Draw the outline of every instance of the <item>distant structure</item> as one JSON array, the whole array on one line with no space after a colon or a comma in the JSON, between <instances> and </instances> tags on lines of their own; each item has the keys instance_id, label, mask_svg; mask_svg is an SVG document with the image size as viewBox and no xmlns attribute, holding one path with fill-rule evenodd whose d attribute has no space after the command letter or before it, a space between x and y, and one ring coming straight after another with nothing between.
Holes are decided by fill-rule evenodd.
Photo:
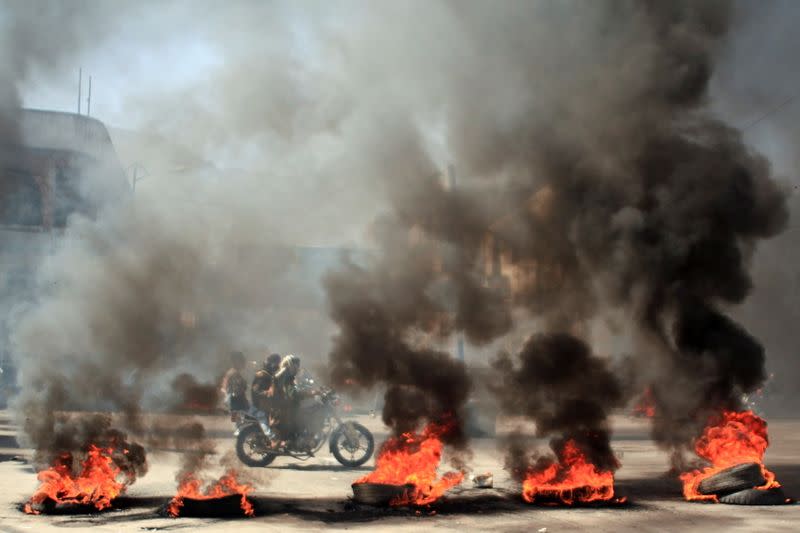
<instances>
[{"instance_id":1,"label":"distant structure","mask_svg":"<svg viewBox=\"0 0 800 533\"><path fill-rule=\"evenodd\" d=\"M95 198L124 193L129 186L105 125L97 119L73 113L28 109L19 111L15 132L0 139L0 307L5 315L0 324L0 384L13 382L13 371L9 360L8 335L5 320L30 298L35 267L40 257L48 252L70 216L76 213L92 217L99 206ZM102 194L88 194L93 187L102 188Z\"/></svg>"},{"instance_id":2,"label":"distant structure","mask_svg":"<svg viewBox=\"0 0 800 533\"><path fill-rule=\"evenodd\" d=\"M127 182L105 125L97 119L71 113L25 109L20 112L18 140L13 144L0 147L5 156L1 158L2 194L0 198L0 229L7 230L11 229L42 232L64 227L68 216L76 211L90 216L96 207L82 193L88 173L102 173L103 179L118 186Z\"/></svg>"}]
</instances>

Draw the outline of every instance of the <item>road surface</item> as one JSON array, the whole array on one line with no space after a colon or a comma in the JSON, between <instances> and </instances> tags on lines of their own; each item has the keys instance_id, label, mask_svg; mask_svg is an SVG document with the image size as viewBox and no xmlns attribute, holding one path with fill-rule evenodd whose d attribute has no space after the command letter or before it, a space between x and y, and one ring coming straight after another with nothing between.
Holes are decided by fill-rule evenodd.
<instances>
[{"instance_id":1,"label":"road surface","mask_svg":"<svg viewBox=\"0 0 800 533\"><path fill-rule=\"evenodd\" d=\"M687 531L720 532L797 531L800 526L800 505L774 507L743 507L683 502L678 482L664 475L668 458L649 440L646 420L615 418L614 448L624 464L617 474L617 491L630 499L628 505L603 508L544 508L523 504L518 495L518 489L502 468L503 456L495 439L474 439L471 464L475 472L494 472L495 489L473 489L468 481L451 492L444 500L426 509L378 509L356 506L350 500L350 483L370 469L348 470L339 467L327 451L306 464L281 458L266 470L242 467L243 475L253 478L256 488L253 498L258 516L248 519L166 518L161 511L175 491L175 477L180 455L174 451L149 454L150 472L131 486L126 497L119 500L113 510L93 515L33 516L22 513L20 507L38 486L32 467L14 456L30 456L30 450L14 449L15 427L7 416L0 416L0 531L12 533L27 531L40 532L89 529L99 532L188 531L315 531L321 529L375 531L427 530L452 531L541 531L553 532L583 530L616 532L627 531ZM774 420L769 424L771 443L766 460L790 496L800 496L800 420ZM223 417L204 419L217 441L218 457L231 458L232 440L225 437L229 424ZM378 419L358 417L382 439L387 432Z\"/></svg>"}]
</instances>

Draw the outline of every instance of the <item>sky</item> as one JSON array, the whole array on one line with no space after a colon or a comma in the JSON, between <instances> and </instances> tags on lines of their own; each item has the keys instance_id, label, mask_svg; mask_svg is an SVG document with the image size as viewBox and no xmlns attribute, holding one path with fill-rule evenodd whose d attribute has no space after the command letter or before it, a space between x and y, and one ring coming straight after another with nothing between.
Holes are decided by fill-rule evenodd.
<instances>
[{"instance_id":1,"label":"sky","mask_svg":"<svg viewBox=\"0 0 800 533\"><path fill-rule=\"evenodd\" d=\"M362 3L345 1L328 4L296 2L233 2L227 5L174 0L167 2L116 3L113 9L91 11L104 3L84 3L88 10L75 15L71 31L82 34L75 47L64 50L58 63L34 64L18 89L26 107L76 111L79 68L84 71L82 111L86 110L88 76L92 77L91 114L112 128L156 134L199 155L218 168L267 177L245 185L275 198L275 207L285 219L293 210L282 211L280 205L298 206L292 198L303 197L344 205L350 214L345 230L332 233L323 220L334 212L321 208L319 222L307 221L308 227L291 237L305 244L352 244L364 238L364 228L375 215L376 191L366 178L350 177L359 162L348 160L343 134L359 135L365 127L354 102L371 113L372 99L391 95L393 79L380 80L381 70L397 61L399 78L405 70L414 75L426 76L428 57L406 57L389 30L389 19L376 19ZM791 71L794 32L789 21L800 14L798 3L776 1L761 9L752 7L766 4L739 2L742 22L724 51L712 84L711 107L734 124L747 125L799 91L800 77ZM785 135L800 115L800 98L746 129L745 138L768 157L785 180L794 181L794 135ZM424 119L419 128L426 132L429 153L440 169L451 163L444 125L427 109ZM389 51L385 65L365 64L352 47L370 46L370 40ZM386 10L402 24L416 15L413 5ZM160 186L156 171L139 185L144 189ZM357 83L370 83L370 69L375 70L375 87L366 87L361 95ZM405 84L413 90L415 80L402 79ZM418 71L409 69L408 62L420 64Z\"/></svg>"},{"instance_id":2,"label":"sky","mask_svg":"<svg viewBox=\"0 0 800 533\"><path fill-rule=\"evenodd\" d=\"M161 9L152 9L154 4L144 3L145 9L135 10L135 15L123 21L124 11L109 33L96 42L70 53L58 69L34 68L29 78L21 83L20 91L25 106L74 112L77 106L78 70L83 69L82 112L86 113L88 76L92 76L91 114L111 127L133 130L153 128L152 117L137 102L182 92L205 91L211 72L225 65L227 49L231 44L227 38L215 38L213 32L204 31L205 24L194 25L192 19L177 27L174 22L188 13L202 19L202 7L193 13L188 2L169 2ZM791 49L790 30L784 25L793 18L766 14L771 30L766 32L756 23L751 24L733 40L727 55L727 65L746 60L748 68L728 68L723 64L725 79L716 79L711 88L724 96L727 81L760 93L759 106L740 113L715 102L711 102L745 126L798 92L798 86L761 78L745 79L753 62L767 68L786 59L771 57L771 49ZM269 2L269 13L283 30L281 47L299 62L312 67L325 56L319 48L326 45L319 40L320 19L347 24L348 18L316 6L308 10L309 4ZM800 104L792 101L779 111L747 129L746 135L779 164L780 132L776 132L773 123L800 117ZM224 166L235 165L234 161L222 160Z\"/></svg>"},{"instance_id":3,"label":"sky","mask_svg":"<svg viewBox=\"0 0 800 533\"><path fill-rule=\"evenodd\" d=\"M142 159L151 172L137 186L136 197L179 219L173 237L182 241L196 211L215 229L230 223L231 232L220 230L215 242L224 250L234 234L243 243L273 238L296 245L364 246L378 215L407 204L417 177L454 164L462 184L517 171L533 182L538 162L525 159L561 136L588 152L597 147L611 159L625 160L626 146L604 137L591 119L626 122L614 109L646 79L648 50L620 44L641 41L610 38L592 22L605 21L595 3L565 2L513 3L463 2L250 1L246 0L48 1L0 0L0 23L4 7L13 7L20 17L13 28L0 28L0 54L17 44L8 57L23 64L14 80L23 106L68 111L76 110L78 68L84 71L84 99L90 74L92 78L92 114L114 131L136 132L152 140L146 154L124 149L122 135L117 135L124 166ZM780 0L768 2L737 0L738 20L717 51L708 108L734 126L746 126L800 91L800 69L796 69L800 1ZM743 131L747 141L769 158L780 180L797 185L800 97ZM180 145L212 164L217 172L180 174L154 161ZM792 227L786 236L774 240L757 256L792 271L800 259L789 254L797 234ZM788 335L770 345L789 353L796 341ZM199 224L192 236L202 250L207 231ZM607 58L594 45L608 41L616 56ZM800 306L788 300L786 316L800 317ZM559 105L574 107L574 115L556 113ZM145 240L140 245L146 251L162 249ZM632 83L609 80L609 72ZM550 15L562 26L547 25ZM453 227L465 221L459 212ZM515 9L531 18L515 17Z\"/></svg>"}]
</instances>

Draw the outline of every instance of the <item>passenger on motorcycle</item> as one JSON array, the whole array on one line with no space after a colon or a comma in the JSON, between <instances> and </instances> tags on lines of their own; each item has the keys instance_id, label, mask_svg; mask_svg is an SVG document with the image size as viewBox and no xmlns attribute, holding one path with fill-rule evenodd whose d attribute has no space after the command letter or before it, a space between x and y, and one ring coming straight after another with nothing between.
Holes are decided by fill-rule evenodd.
<instances>
[{"instance_id":1,"label":"passenger on motorcycle","mask_svg":"<svg viewBox=\"0 0 800 533\"><path fill-rule=\"evenodd\" d=\"M242 372L245 366L245 358L242 352L232 352L230 355L231 367L224 375L221 385L221 390L224 396L226 405L230 411L245 411L249 409L249 404L246 395L246 381L242 375Z\"/></svg>"},{"instance_id":2,"label":"passenger on motorcycle","mask_svg":"<svg viewBox=\"0 0 800 533\"><path fill-rule=\"evenodd\" d=\"M255 412L264 433L271 441L275 436L271 428L274 424L272 422L273 411L275 411L273 386L275 375L278 371L281 360L281 355L273 353L266 358L260 370L256 373L251 386L251 397Z\"/></svg>"}]
</instances>

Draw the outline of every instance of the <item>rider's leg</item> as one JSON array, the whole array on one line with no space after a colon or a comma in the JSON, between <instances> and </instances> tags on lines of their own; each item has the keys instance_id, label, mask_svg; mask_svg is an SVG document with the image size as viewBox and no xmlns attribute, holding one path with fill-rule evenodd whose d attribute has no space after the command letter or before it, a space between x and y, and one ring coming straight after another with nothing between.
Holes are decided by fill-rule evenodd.
<instances>
[{"instance_id":1,"label":"rider's leg","mask_svg":"<svg viewBox=\"0 0 800 533\"><path fill-rule=\"evenodd\" d=\"M275 434L269 422L269 418L268 414L260 410L256 410L255 416L265 436L271 441L276 438Z\"/></svg>"}]
</instances>

